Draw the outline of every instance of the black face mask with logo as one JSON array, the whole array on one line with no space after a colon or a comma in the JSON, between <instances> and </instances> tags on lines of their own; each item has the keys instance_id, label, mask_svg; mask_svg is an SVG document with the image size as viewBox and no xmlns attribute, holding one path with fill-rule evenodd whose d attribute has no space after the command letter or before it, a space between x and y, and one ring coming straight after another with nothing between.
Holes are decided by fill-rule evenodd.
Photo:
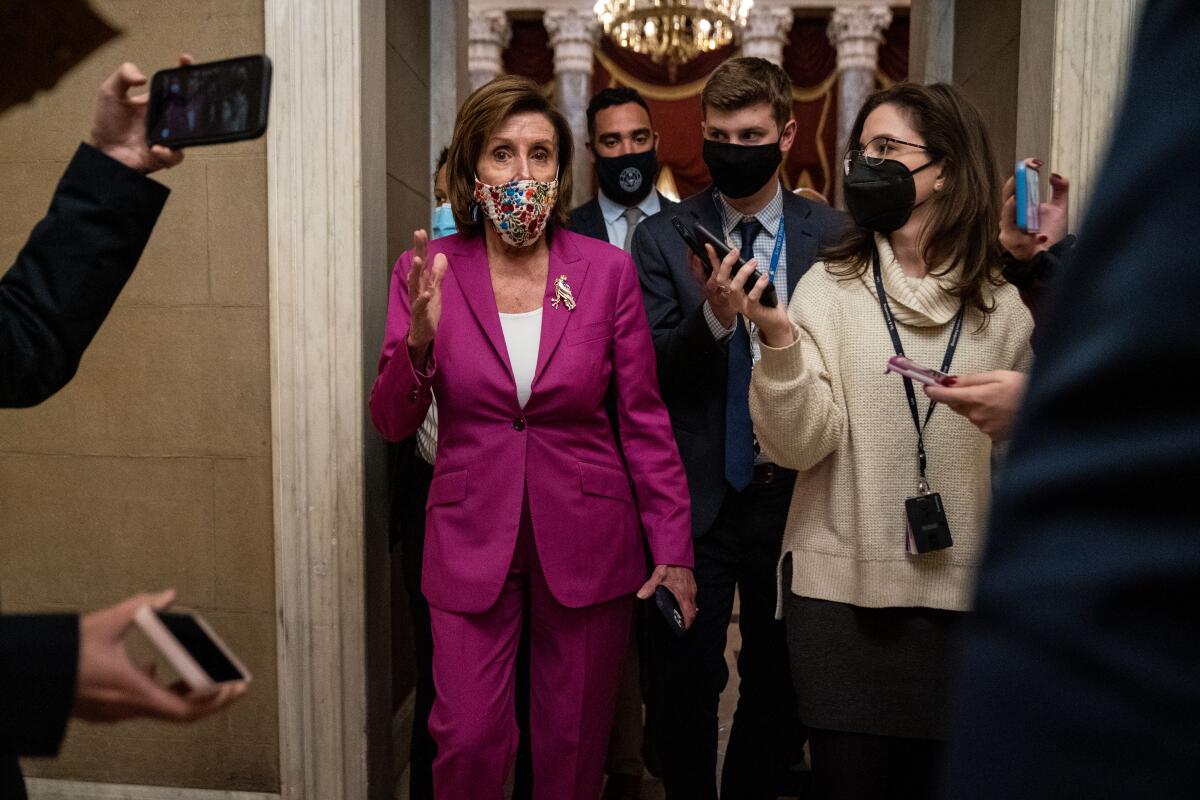
<instances>
[{"instance_id":1,"label":"black face mask with logo","mask_svg":"<svg viewBox=\"0 0 1200 800\"><path fill-rule=\"evenodd\" d=\"M727 197L736 199L750 196L762 188L775 177L782 160L782 153L778 141L761 145L739 145L705 139L703 143L703 158L718 190Z\"/></svg>"},{"instance_id":2,"label":"black face mask with logo","mask_svg":"<svg viewBox=\"0 0 1200 800\"><path fill-rule=\"evenodd\" d=\"M878 165L871 165L859 158L852 160L848 174L844 178L843 185L846 207L857 225L881 233L890 233L904 226L915 207L916 186L913 176L936 162L931 161L912 171L899 160L887 159Z\"/></svg>"},{"instance_id":3,"label":"black face mask with logo","mask_svg":"<svg viewBox=\"0 0 1200 800\"><path fill-rule=\"evenodd\" d=\"M654 181L658 167L655 148L644 152L627 154L615 157L606 157L596 156L595 166L600 188L608 198L621 205L634 206L641 202L654 188Z\"/></svg>"}]
</instances>

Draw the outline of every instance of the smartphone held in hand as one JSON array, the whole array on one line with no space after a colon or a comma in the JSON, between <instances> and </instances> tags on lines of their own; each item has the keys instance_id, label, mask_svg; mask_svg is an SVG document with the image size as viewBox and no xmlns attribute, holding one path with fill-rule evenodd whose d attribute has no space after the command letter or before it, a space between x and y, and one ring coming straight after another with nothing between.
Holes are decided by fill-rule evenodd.
<instances>
[{"instance_id":1,"label":"smartphone held in hand","mask_svg":"<svg viewBox=\"0 0 1200 800\"><path fill-rule=\"evenodd\" d=\"M711 276L712 267L704 244L711 245L718 259L723 261L731 249L725 242L698 222L689 229L688 225L676 215L670 219L676 231L700 261L706 277ZM778 297L773 284L768 283L759 300L762 306L772 308L778 306ZM755 280L749 280L743 287L744 293L749 294L755 285ZM745 262L739 257L732 270L733 275L744 266Z\"/></svg>"},{"instance_id":2,"label":"smartphone held in hand","mask_svg":"<svg viewBox=\"0 0 1200 800\"><path fill-rule=\"evenodd\" d=\"M251 679L250 674L227 646L197 613L183 610L158 611L147 605L136 611L135 620L138 626L172 668L188 686L194 695L201 696L212 694L222 685L232 683L248 683Z\"/></svg>"},{"instance_id":3,"label":"smartphone held in hand","mask_svg":"<svg viewBox=\"0 0 1200 800\"><path fill-rule=\"evenodd\" d=\"M668 587L660 584L655 590L654 602L668 626L677 637L683 637L686 632L683 616L677 600Z\"/></svg>"},{"instance_id":4,"label":"smartphone held in hand","mask_svg":"<svg viewBox=\"0 0 1200 800\"><path fill-rule=\"evenodd\" d=\"M892 372L902 376L926 385L939 385L948 387L954 385L955 377L937 370L921 366L903 356L893 356L888 359L885 373Z\"/></svg>"},{"instance_id":5,"label":"smartphone held in hand","mask_svg":"<svg viewBox=\"0 0 1200 800\"><path fill-rule=\"evenodd\" d=\"M1039 196L1039 170L1022 160L1017 162L1015 170L1015 191L1017 227L1027 233L1037 233L1040 229Z\"/></svg>"},{"instance_id":6,"label":"smartphone held in hand","mask_svg":"<svg viewBox=\"0 0 1200 800\"><path fill-rule=\"evenodd\" d=\"M257 138L266 132L271 81L271 61L264 55L254 55L207 63L190 65L156 72L151 82L147 120L147 141L152 145L160 145L175 149L194 146L224 143Z\"/></svg>"}]
</instances>

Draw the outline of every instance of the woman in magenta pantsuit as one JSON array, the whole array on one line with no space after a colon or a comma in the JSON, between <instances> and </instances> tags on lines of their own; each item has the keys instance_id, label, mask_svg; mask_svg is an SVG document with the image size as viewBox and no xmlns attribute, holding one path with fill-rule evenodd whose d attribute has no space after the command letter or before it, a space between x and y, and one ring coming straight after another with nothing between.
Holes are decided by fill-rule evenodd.
<instances>
[{"instance_id":1,"label":"woman in magenta pantsuit","mask_svg":"<svg viewBox=\"0 0 1200 800\"><path fill-rule=\"evenodd\" d=\"M422 589L431 606L437 698L428 724L439 749L434 768L435 795L442 800L500 800L518 746L514 707L514 664L524 618L530 625L530 735L536 800L597 800L619 673L628 646L634 596L649 597L660 582L676 593L688 625L695 614L689 503L685 476L657 384L654 355L634 264L621 249L565 230L572 157L570 128L531 81L504 76L473 92L459 111L448 162L449 195L460 234L429 242L423 230L395 265L384 346L370 403L373 422L385 437L395 441L414 434L436 394L440 433L427 513ZM610 387L616 402L612 419L604 408ZM656 567L647 568L646 545Z\"/></svg>"}]
</instances>

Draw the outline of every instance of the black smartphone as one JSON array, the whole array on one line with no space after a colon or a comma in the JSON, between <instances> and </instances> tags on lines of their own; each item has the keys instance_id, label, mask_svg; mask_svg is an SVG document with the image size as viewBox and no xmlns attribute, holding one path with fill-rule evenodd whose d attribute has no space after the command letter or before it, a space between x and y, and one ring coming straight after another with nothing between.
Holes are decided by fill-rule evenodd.
<instances>
[{"instance_id":1,"label":"black smartphone","mask_svg":"<svg viewBox=\"0 0 1200 800\"><path fill-rule=\"evenodd\" d=\"M727 244L697 221L690 231L687 225L677 216L673 216L671 220L674 227L686 244L699 259L706 277L711 276L712 268L704 244L712 245L719 260L723 261L730 251ZM778 297L773 284L768 284L760 299L761 306L774 307L778 305ZM754 282L749 282L742 288L747 295L754 288ZM733 270L735 272L746 263L739 257Z\"/></svg>"},{"instance_id":2,"label":"black smartphone","mask_svg":"<svg viewBox=\"0 0 1200 800\"><path fill-rule=\"evenodd\" d=\"M185 66L156 72L151 82L147 120L147 140L150 144L178 148L224 143L259 138L267 129L272 64L266 55L254 55L206 63Z\"/></svg>"},{"instance_id":3,"label":"black smartphone","mask_svg":"<svg viewBox=\"0 0 1200 800\"><path fill-rule=\"evenodd\" d=\"M677 600L672 592L665 586L660 584L655 590L655 604L662 615L668 626L677 637L683 637L686 631L682 614Z\"/></svg>"}]
</instances>

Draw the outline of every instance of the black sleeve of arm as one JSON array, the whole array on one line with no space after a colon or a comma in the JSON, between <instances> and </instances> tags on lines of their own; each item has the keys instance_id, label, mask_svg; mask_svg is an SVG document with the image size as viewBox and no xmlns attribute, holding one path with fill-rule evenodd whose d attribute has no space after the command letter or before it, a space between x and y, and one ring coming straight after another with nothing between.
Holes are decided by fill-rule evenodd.
<instances>
[{"instance_id":1,"label":"black sleeve of arm","mask_svg":"<svg viewBox=\"0 0 1200 800\"><path fill-rule=\"evenodd\" d=\"M1036 322L1045 306L1045 302L1055 278L1062 273L1073 256L1076 240L1075 235L1069 235L1029 261L1020 261L1005 252L1002 257L1004 278L1018 289L1023 300L1034 316Z\"/></svg>"},{"instance_id":2,"label":"black sleeve of arm","mask_svg":"<svg viewBox=\"0 0 1200 800\"><path fill-rule=\"evenodd\" d=\"M687 315L683 311L667 257L659 243L644 224L635 230L632 246L632 255L637 267L658 364L659 377L665 388L685 386L711 374L713 369L712 359L724 358L725 344L715 341L703 312L703 304Z\"/></svg>"},{"instance_id":3,"label":"black sleeve of arm","mask_svg":"<svg viewBox=\"0 0 1200 800\"><path fill-rule=\"evenodd\" d=\"M63 387L74 375L81 357L135 268L170 190L87 145L81 145L60 181L47 214L35 228L9 271L0 281L0 407L25 407L39 404Z\"/></svg>"},{"instance_id":4,"label":"black sleeve of arm","mask_svg":"<svg viewBox=\"0 0 1200 800\"><path fill-rule=\"evenodd\" d=\"M0 754L13 755L51 756L57 754L73 706L78 666L79 620L76 615L0 615Z\"/></svg>"}]
</instances>

